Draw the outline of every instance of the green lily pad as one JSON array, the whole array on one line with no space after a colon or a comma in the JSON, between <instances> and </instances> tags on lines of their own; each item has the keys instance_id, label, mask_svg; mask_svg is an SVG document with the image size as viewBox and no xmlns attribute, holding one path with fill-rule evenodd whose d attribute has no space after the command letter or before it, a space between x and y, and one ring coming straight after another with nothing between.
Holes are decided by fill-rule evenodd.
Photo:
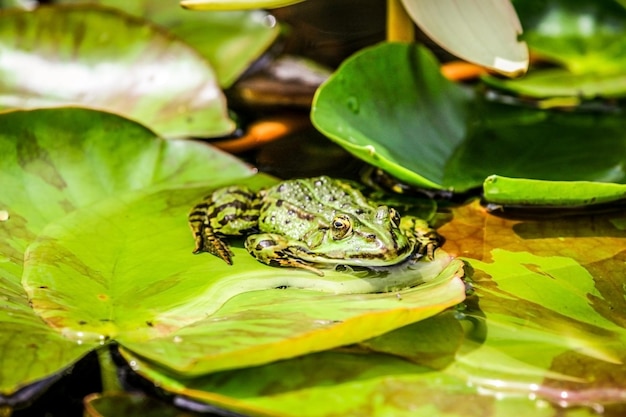
<instances>
[{"instance_id":1,"label":"green lily pad","mask_svg":"<svg viewBox=\"0 0 626 417\"><path fill-rule=\"evenodd\" d=\"M221 178L240 178L252 174L249 169L227 156L195 143L159 140L146 128L113 115L83 109L54 109L0 114L0 182L2 186L0 197L0 296L2 302L0 306L0 344L2 348L0 375L0 393L7 396L24 386L67 368L93 348L94 344L80 344L74 339L68 339L46 324L34 312L21 282L23 273L24 255L28 246L48 224L81 207L87 206L101 199L127 191L179 187L202 183L213 173Z\"/></svg>"},{"instance_id":2,"label":"green lily pad","mask_svg":"<svg viewBox=\"0 0 626 417\"><path fill-rule=\"evenodd\" d=\"M532 49L542 56L558 62L575 74L590 73L614 73L626 68L621 51L626 45L626 41L622 35L626 27L626 8L616 1L610 0L599 1L587 0L513 0L514 5L524 28L524 38Z\"/></svg>"},{"instance_id":3,"label":"green lily pad","mask_svg":"<svg viewBox=\"0 0 626 417\"><path fill-rule=\"evenodd\" d=\"M626 185L622 184L578 181L545 181L491 176L484 181L484 197L489 203L509 205L536 205L552 207L564 206L568 207L575 206L584 206L607 203L626 199Z\"/></svg>"},{"instance_id":4,"label":"green lily pad","mask_svg":"<svg viewBox=\"0 0 626 417\"><path fill-rule=\"evenodd\" d=\"M539 98L560 97L572 97L583 99L623 97L626 93L625 65L622 52L626 46L623 33L626 28L626 8L617 1L569 0L525 0L514 2L524 29L523 39L526 40L531 50L541 57L558 64L562 68L532 69L526 77L516 80L503 80L488 76L483 78L486 84L523 95Z\"/></svg>"},{"instance_id":5,"label":"green lily pad","mask_svg":"<svg viewBox=\"0 0 626 417\"><path fill-rule=\"evenodd\" d=\"M75 211L61 220L50 223L28 248L22 282L29 296L33 309L51 326L67 337L85 343L113 339L146 357L184 373L200 374L217 369L243 366L350 343L433 314L463 299L464 285L455 279L461 266L456 262L447 267L451 260L442 253L432 262L421 262L407 274L412 283L427 282L414 289L402 292L402 302L398 303L395 293L371 294L366 305L362 293L385 291L376 284L395 282L399 277L376 277L369 280L349 274L326 270L323 278L306 271L273 268L260 264L241 247L234 248L234 268L214 256L192 256L186 214L206 191L205 187L155 193L145 197L111 198ZM370 320L373 312L377 318L365 329L347 330ZM295 289L275 290L280 287L311 289L328 293L322 294ZM246 181L252 188L259 188L258 184ZM244 360L244 352L251 352Z\"/></svg>"},{"instance_id":6,"label":"green lily pad","mask_svg":"<svg viewBox=\"0 0 626 417\"><path fill-rule=\"evenodd\" d=\"M563 68L552 68L535 71L531 70L528 75L523 78L515 80L506 80L488 76L482 78L490 86L520 95L544 100L540 105L547 107L573 107L579 104L581 100L588 100L600 97L605 98L616 98L623 97L626 92L626 76L623 71L613 74L601 74L593 73L575 74ZM575 99L572 103L565 106L560 101L553 106L550 103L550 99L565 97Z\"/></svg>"},{"instance_id":7,"label":"green lily pad","mask_svg":"<svg viewBox=\"0 0 626 417\"><path fill-rule=\"evenodd\" d=\"M141 17L166 28L191 46L211 63L220 86L226 88L232 85L236 80L255 60L259 58L276 39L281 28L267 12L260 10L211 12L189 11L182 8L175 1L145 0L129 2L124 0L100 0L89 2L119 9L127 13ZM71 4L86 3L86 0L63 0L56 3Z\"/></svg>"},{"instance_id":8,"label":"green lily pad","mask_svg":"<svg viewBox=\"0 0 626 417\"><path fill-rule=\"evenodd\" d=\"M0 273L4 282L0 290L8 302L0 311L3 326L15 332L2 332L3 369L13 372L2 379L2 394L10 394L22 386L69 365L86 352L114 340L129 351L182 374L199 375L219 369L248 366L359 341L430 316L465 299L461 262L439 251L434 261L417 262L402 273L371 278L329 270L323 278L309 272L269 267L254 260L238 242L234 242L234 267L208 254L193 256L193 240L186 221L190 208L213 188L235 180L254 189L275 183L275 179L262 175L246 178L253 172L242 163L205 145L186 141L162 141L144 127L110 114L81 109L50 109L27 112L12 112L0 115L0 150L3 155L0 176L5 191L0 197L0 208L3 212ZM35 350L45 343L48 354L64 351L44 366L34 362L21 373L12 370L23 364L23 346L31 344ZM397 294L386 290L422 284Z\"/></svg>"},{"instance_id":9,"label":"green lily pad","mask_svg":"<svg viewBox=\"0 0 626 417\"><path fill-rule=\"evenodd\" d=\"M3 81L0 92L0 108L33 108L72 105L80 105L117 113L145 124L164 136L173 137L205 137L222 136L231 132L235 126L228 116L224 98L210 66L185 44L154 26L110 9L95 8L91 6L41 7L33 11L8 10L0 13L0 42L3 46L0 74Z\"/></svg>"},{"instance_id":10,"label":"green lily pad","mask_svg":"<svg viewBox=\"0 0 626 417\"><path fill-rule=\"evenodd\" d=\"M345 61L336 73L318 89L314 101L311 116L313 124L324 134L358 157L393 174L408 183L430 188L447 188L451 185L445 183L444 173L447 160L464 138L470 95L454 84L447 81L440 75L437 63L432 55L421 47L405 44L382 44L362 51Z\"/></svg>"},{"instance_id":11,"label":"green lily pad","mask_svg":"<svg viewBox=\"0 0 626 417\"><path fill-rule=\"evenodd\" d=\"M620 115L603 114L563 113L509 106L504 104L486 102L441 76L437 62L428 51L418 46L403 44L382 44L363 51L348 59L332 77L318 90L312 111L312 121L320 131L358 157L415 186L463 192L481 186L486 178L492 175L555 181L573 181L626 182L626 176L622 168L626 151L626 123ZM529 190L538 199L542 198L541 189ZM589 137L593 137L593 153L589 149Z\"/></svg>"},{"instance_id":12,"label":"green lily pad","mask_svg":"<svg viewBox=\"0 0 626 417\"><path fill-rule=\"evenodd\" d=\"M620 415L624 410L626 302L623 297L626 232L613 225L626 214L619 213L564 219L514 221L492 216L474 202L452 209L452 219L439 230L448 238L444 248L452 253L461 254L470 266L473 293L461 307L415 323L344 349L312 354L258 367L223 371L195 378L185 378L127 352L121 351L137 372L172 393L249 415L280 416L392 415L421 416L443 415L460 417L528 415L549 416L560 415L569 416Z\"/></svg>"}]
</instances>

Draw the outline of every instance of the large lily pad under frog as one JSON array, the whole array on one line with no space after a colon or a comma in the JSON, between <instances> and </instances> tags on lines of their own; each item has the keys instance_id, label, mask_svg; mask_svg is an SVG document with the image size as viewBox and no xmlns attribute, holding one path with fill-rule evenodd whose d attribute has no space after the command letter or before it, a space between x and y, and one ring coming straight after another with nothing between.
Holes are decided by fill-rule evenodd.
<instances>
[{"instance_id":1,"label":"large lily pad under frog","mask_svg":"<svg viewBox=\"0 0 626 417\"><path fill-rule=\"evenodd\" d=\"M118 116L79 108L9 112L0 116L1 183L0 209L4 213L0 225L1 293L6 302L0 307L2 359L0 391L4 396L67 367L89 351L115 341L129 351L181 375L199 375L216 370L258 364L362 340L434 314L464 299L465 287L460 278L461 263L444 256L426 264L434 269L408 272L410 278L425 283L402 293L402 301L393 293L365 294L386 280L372 277L369 281L349 273L328 273L324 280L308 272L276 269L258 263L236 244L233 248L238 262L233 267L216 258L193 256L186 218L189 208L211 189L235 181L256 189L273 184L277 180L254 173L235 159L200 143L161 140L145 128ZM29 346L33 353L25 361L23 346Z\"/></svg>"}]
</instances>

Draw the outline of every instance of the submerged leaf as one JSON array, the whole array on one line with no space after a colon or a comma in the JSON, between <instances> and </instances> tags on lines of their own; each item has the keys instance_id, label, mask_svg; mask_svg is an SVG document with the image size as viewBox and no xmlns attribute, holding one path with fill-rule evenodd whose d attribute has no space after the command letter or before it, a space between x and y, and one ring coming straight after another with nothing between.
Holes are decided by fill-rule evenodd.
<instances>
[{"instance_id":1,"label":"submerged leaf","mask_svg":"<svg viewBox=\"0 0 626 417\"><path fill-rule=\"evenodd\" d=\"M79 105L115 112L145 124L164 136L173 137L193 136L198 137L222 136L232 132L235 126L228 116L224 98L210 66L189 47L153 26L109 9L76 6L72 7L41 7L33 11L10 10L0 13L0 44L3 50L0 60L0 108L33 108L72 105Z\"/></svg>"}]
</instances>

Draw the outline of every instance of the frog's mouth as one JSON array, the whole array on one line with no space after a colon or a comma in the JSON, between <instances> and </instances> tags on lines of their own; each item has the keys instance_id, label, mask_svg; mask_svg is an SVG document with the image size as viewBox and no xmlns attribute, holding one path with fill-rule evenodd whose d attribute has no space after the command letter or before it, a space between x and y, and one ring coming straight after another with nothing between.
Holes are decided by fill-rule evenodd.
<instances>
[{"instance_id":1,"label":"frog's mouth","mask_svg":"<svg viewBox=\"0 0 626 417\"><path fill-rule=\"evenodd\" d=\"M346 254L346 251L341 251L325 253L311 253L311 258L302 256L303 260L310 262L317 266L322 267L325 265L345 265L352 266L375 267L396 265L403 262L416 255L417 246L413 244L409 244L392 251L373 253L364 251Z\"/></svg>"}]
</instances>

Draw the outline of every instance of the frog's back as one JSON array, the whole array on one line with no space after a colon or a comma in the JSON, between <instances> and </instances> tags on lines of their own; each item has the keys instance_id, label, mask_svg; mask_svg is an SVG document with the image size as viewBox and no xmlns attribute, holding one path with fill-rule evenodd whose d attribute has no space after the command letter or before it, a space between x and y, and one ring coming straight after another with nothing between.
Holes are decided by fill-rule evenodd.
<instances>
[{"instance_id":1,"label":"frog's back","mask_svg":"<svg viewBox=\"0 0 626 417\"><path fill-rule=\"evenodd\" d=\"M324 176L315 178L287 180L264 191L261 195L262 204L259 222L259 227L262 231L282 233L298 240L312 228L328 227L338 213L345 213L357 216L368 216L375 212L375 208L369 204L361 193L346 182Z\"/></svg>"}]
</instances>

